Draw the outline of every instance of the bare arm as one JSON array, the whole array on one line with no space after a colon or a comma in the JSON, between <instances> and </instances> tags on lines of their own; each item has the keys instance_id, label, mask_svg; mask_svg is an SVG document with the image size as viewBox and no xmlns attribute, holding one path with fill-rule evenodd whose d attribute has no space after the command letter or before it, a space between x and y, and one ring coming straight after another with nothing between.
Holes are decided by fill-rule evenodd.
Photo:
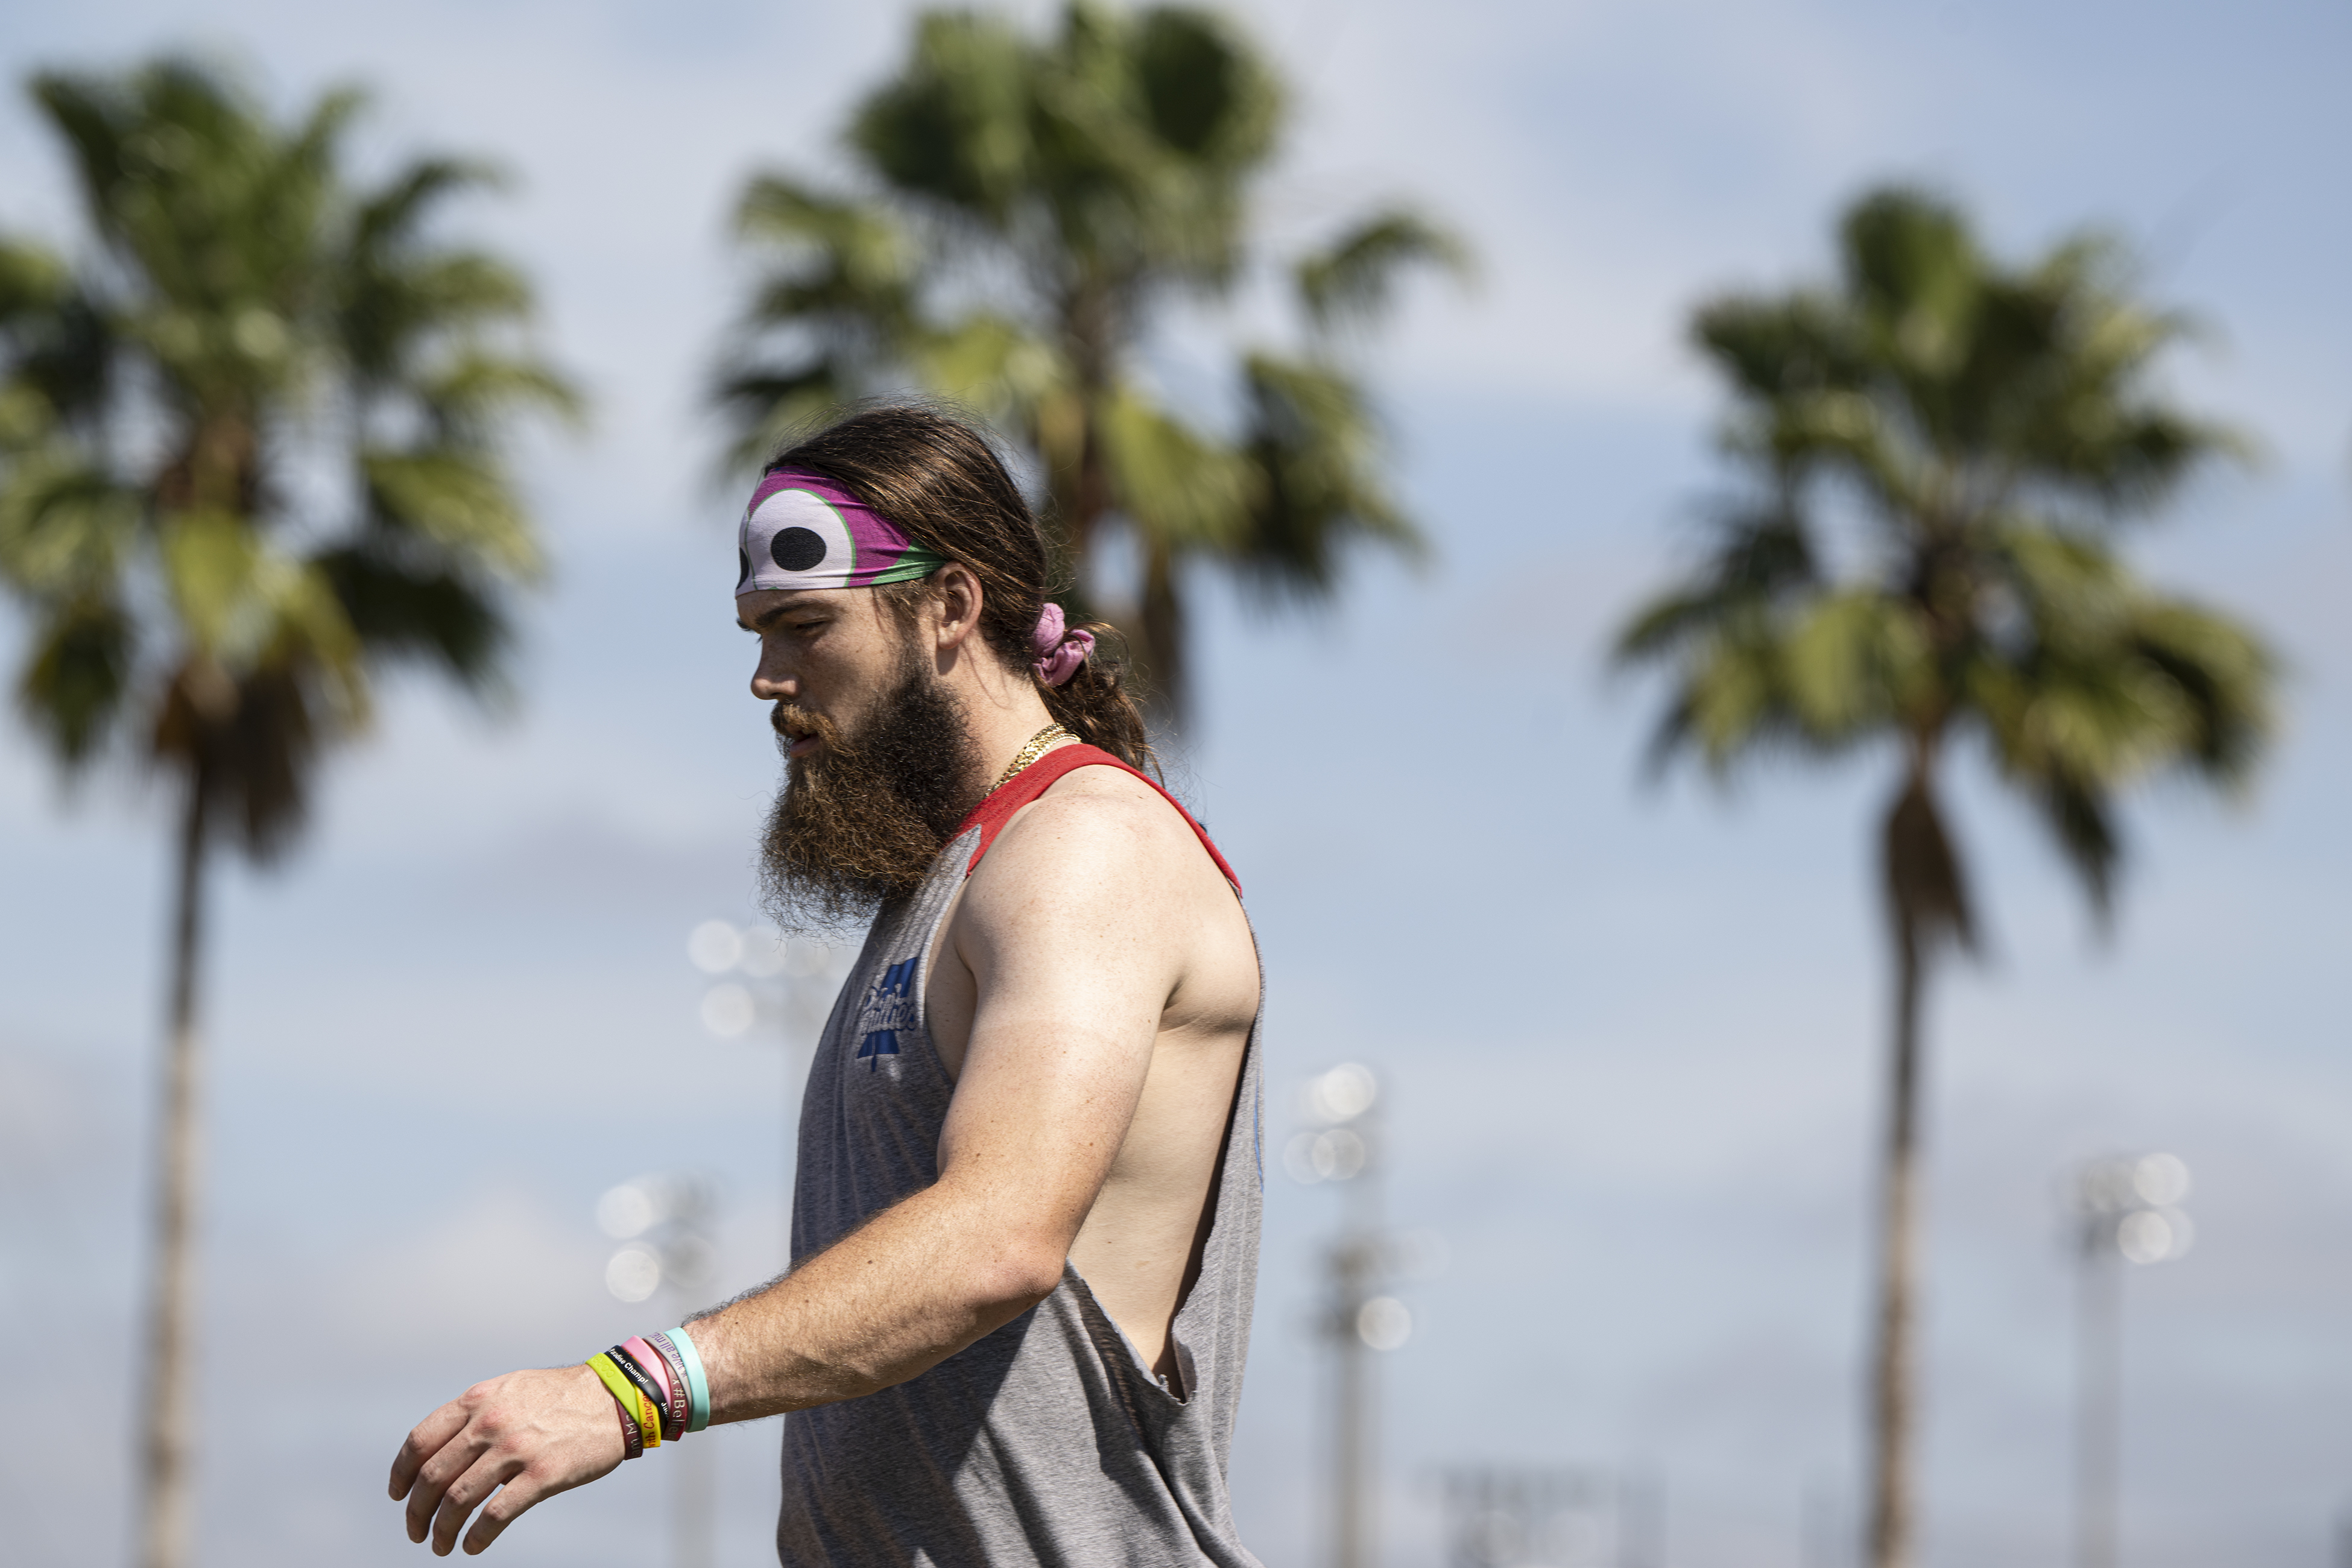
<instances>
[{"instance_id":1,"label":"bare arm","mask_svg":"<svg viewBox=\"0 0 2352 1568\"><path fill-rule=\"evenodd\" d=\"M1042 1300L1057 1284L1066 1257L1124 1140L1149 1072L1161 1011L1181 976L1185 945L1160 902L1146 896L1171 856L1199 851L1168 831L1173 816L1155 805L1076 792L1045 796L1004 834L971 880L946 940L973 977L976 1005L970 1043L940 1143L940 1178L768 1287L692 1326L710 1382L714 1422L746 1420L861 1395L910 1379ZM412 1433L393 1467L391 1495L407 1498L409 1535L446 1555L473 1509L488 1501L464 1542L475 1553L535 1501L607 1473L622 1458L617 1415L593 1373L575 1367L496 1378L444 1406Z\"/></svg>"},{"instance_id":2,"label":"bare arm","mask_svg":"<svg viewBox=\"0 0 2352 1568\"><path fill-rule=\"evenodd\" d=\"M1184 956L1147 900L1105 897L1105 889L1149 887L1165 831L1137 832L1141 811L1124 801L1047 796L1004 835L974 878L947 935L953 957L971 973L977 1003L968 1050L940 1141L940 1178L768 1288L694 1326L710 1373L715 1420L748 1419L871 1393L915 1376L1042 1300L1057 1284L1068 1251L1124 1139L1149 1071L1160 1017Z\"/></svg>"}]
</instances>

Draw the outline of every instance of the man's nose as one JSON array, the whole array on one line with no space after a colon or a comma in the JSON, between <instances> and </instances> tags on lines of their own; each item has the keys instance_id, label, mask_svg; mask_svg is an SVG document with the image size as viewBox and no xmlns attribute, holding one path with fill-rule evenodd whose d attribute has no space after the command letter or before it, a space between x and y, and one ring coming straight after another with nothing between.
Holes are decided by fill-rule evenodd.
<instances>
[{"instance_id":1,"label":"man's nose","mask_svg":"<svg viewBox=\"0 0 2352 1568\"><path fill-rule=\"evenodd\" d=\"M763 666L755 669L751 684L751 694L759 700L767 701L794 699L797 694L797 681L787 674L772 671Z\"/></svg>"}]
</instances>

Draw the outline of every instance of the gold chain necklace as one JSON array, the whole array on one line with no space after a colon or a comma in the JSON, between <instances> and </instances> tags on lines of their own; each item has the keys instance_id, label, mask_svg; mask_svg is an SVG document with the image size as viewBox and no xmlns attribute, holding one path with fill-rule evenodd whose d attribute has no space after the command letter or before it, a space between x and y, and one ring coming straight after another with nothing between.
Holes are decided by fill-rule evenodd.
<instances>
[{"instance_id":1,"label":"gold chain necklace","mask_svg":"<svg viewBox=\"0 0 2352 1568\"><path fill-rule=\"evenodd\" d=\"M992 794L1037 759L1047 749L1059 740L1076 738L1057 721L1050 724L1031 738L1005 768L989 792Z\"/></svg>"}]
</instances>

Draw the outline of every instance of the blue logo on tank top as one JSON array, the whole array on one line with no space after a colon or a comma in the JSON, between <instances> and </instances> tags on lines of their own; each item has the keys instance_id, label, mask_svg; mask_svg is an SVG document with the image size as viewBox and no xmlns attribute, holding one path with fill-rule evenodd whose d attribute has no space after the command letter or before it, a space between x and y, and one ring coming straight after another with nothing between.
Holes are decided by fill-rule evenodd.
<instances>
[{"instance_id":1,"label":"blue logo on tank top","mask_svg":"<svg viewBox=\"0 0 2352 1568\"><path fill-rule=\"evenodd\" d=\"M919 958L910 958L889 966L863 999L858 1025L860 1042L855 1058L869 1061L869 1071L878 1069L878 1058L899 1054L898 1029L913 1026L916 1020Z\"/></svg>"}]
</instances>

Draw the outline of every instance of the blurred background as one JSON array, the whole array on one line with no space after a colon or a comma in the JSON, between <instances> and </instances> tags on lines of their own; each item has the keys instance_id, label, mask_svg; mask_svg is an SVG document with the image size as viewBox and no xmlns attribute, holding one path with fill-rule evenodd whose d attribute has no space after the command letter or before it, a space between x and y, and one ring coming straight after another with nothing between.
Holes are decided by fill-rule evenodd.
<instances>
[{"instance_id":1,"label":"blurred background","mask_svg":"<svg viewBox=\"0 0 2352 1568\"><path fill-rule=\"evenodd\" d=\"M1927 1007L1918 1560L1933 1566L2076 1562L2081 1394L2116 1394L2117 1561L2273 1568L2352 1562L2352 1166L2341 886L2352 859L2342 788L2352 751L2352 313L2345 310L2352 16L2324 5L1300 4L1229 12L1288 89L1229 289L1171 293L1136 344L1138 375L1201 430L1236 427L1235 357L1265 342L1313 359L1283 264L1400 203L1461 243L1402 271L1380 328L1332 348L1388 435L1382 479L1428 551L1345 547L1322 598L1268 598L1208 552L1180 556L1190 707L1170 775L1240 872L1268 965L1269 1196L1258 1316L1232 1477L1243 1536L1267 1564L1336 1563L1333 1466L1353 1431L1372 1509L1354 1563L1839 1568L1859 1562L1874 1192L1890 986L1876 853L1897 749L1647 785L1642 760L1666 692L1609 664L1628 617L1690 565L1740 475L1716 443L1729 401L1689 328L1708 300L1832 279L1840 215L1889 180L1938 192L2002 262L2023 264L2089 226L2129 243L2136 295L2195 319L2152 383L2179 406L2251 435L2258 460L2204 470L2121 540L2147 578L2231 611L2278 656L2278 723L2252 788L2231 799L2161 780L2121 795L2115 928L2103 941L2066 864L1976 747L1954 748L1940 798L1969 870L1983 961L1941 965ZM729 603L732 417L710 395L762 264L733 216L761 170L856 189L844 122L908 58L912 6L162 4L92 0L0 23L0 234L90 257L72 161L22 84L38 70L121 72L173 49L220 63L282 121L344 82L370 90L342 153L363 185L437 152L491 159L509 184L451 195L431 232L500 256L537 293L530 349L582 395L583 422L519 425L507 466L545 550L543 590L517 595L507 695L468 706L426 668L386 669L367 734L324 763L301 843L277 870L215 857L207 936L194 1563L414 1562L382 1478L406 1428L474 1378L579 1356L781 1267L793 1105L833 955L757 930L750 860L778 769ZM10 719L0 766L0 1322L39 1352L42 1414L0 1467L9 1562L115 1563L134 1552L134 1431L178 797L125 749L68 787L36 727ZM496 1548L514 1563L751 1563L772 1556L775 1426L730 1428L537 1510ZM695 1137L656 1149L603 1086L661 1071L693 1086ZM1095 571L1141 578L1150 542L1113 522ZM26 667L35 611L0 607L12 679ZM680 1489L709 1534L675 1540ZM1058 7L1003 13L1045 37Z\"/></svg>"}]
</instances>

